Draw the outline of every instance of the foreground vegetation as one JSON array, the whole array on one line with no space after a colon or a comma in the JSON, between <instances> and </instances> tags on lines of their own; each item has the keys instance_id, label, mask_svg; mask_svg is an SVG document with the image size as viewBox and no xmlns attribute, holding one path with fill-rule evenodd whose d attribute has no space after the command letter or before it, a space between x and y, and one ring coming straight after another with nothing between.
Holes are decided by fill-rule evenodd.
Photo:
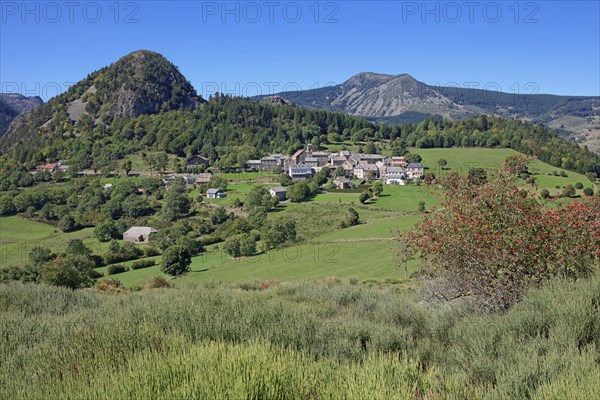
<instances>
[{"instance_id":1,"label":"foreground vegetation","mask_svg":"<svg viewBox=\"0 0 600 400\"><path fill-rule=\"evenodd\" d=\"M435 309L419 302L416 293L405 290L365 288L331 279L318 283L272 284L268 282L235 285L211 283L177 289L159 289L111 294L18 283L0 285L0 392L0 398L29 399L216 398L255 398L301 399L312 398L437 399L444 398L467 399L591 399L600 391L598 359L600 355L600 280L596 278L574 282L554 281L541 290L532 290L520 304L503 314L481 315L461 302Z\"/></svg>"}]
</instances>

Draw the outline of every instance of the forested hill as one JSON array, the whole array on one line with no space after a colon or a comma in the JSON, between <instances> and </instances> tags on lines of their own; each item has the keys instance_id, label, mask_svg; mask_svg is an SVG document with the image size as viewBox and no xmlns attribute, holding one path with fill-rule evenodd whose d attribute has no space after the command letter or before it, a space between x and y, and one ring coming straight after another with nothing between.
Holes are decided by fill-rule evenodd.
<instances>
[{"instance_id":1,"label":"forested hill","mask_svg":"<svg viewBox=\"0 0 600 400\"><path fill-rule=\"evenodd\" d=\"M37 135L29 141L17 143L7 154L19 161L35 164L62 158L68 159L74 168L86 168L95 162L101 166L113 164L127 154L143 150L158 150L182 156L200 154L208 157L222 167L233 168L243 165L246 160L275 151L291 153L310 141L316 146L320 144L345 141L354 142L391 140L394 149L416 146L421 148L462 146L479 147L508 147L527 154L537 154L538 158L555 166L578 171L600 173L600 157L560 137L544 126L535 126L522 121L495 117L477 116L458 121L429 118L419 123L390 126L376 124L360 118L343 114L283 105L261 104L248 99L217 95L194 111L172 111L151 115L143 115L133 118L114 118L109 125L99 124L70 124L49 134Z\"/></svg>"},{"instance_id":2,"label":"forested hill","mask_svg":"<svg viewBox=\"0 0 600 400\"><path fill-rule=\"evenodd\" d=\"M277 151L289 154L311 141L316 148L322 143L348 141L356 144L371 141L393 141L393 147L399 151L409 146L430 147L472 146L477 147L509 147L527 154L537 154L540 159L556 166L581 172L600 172L600 157L561 138L547 128L515 120L496 117L474 116L458 121L430 117L419 123L396 125L378 124L357 116L299 107L276 99L261 103L247 99L216 95L207 102L198 96L192 86L176 67L158 53L147 51L136 51L122 58L113 64L89 75L66 92L14 121L5 137L0 140L0 152L29 167L61 159L69 161L73 171L95 165L109 168L127 154L145 150L158 150L182 156L197 154L206 156L223 168L242 167L246 160ZM355 83L370 88L373 79L386 80L386 76L365 76Z\"/></svg>"},{"instance_id":3,"label":"forested hill","mask_svg":"<svg viewBox=\"0 0 600 400\"><path fill-rule=\"evenodd\" d=\"M129 54L112 64L93 73L44 105L29 113L23 114L13 121L5 136L0 142L0 148L6 149L17 143L31 140L38 136L48 135L53 136L67 133L76 135L95 126L110 125L114 118L128 118L168 111L184 109L193 110L203 101L197 94L193 87L175 66L158 53L141 50Z\"/></svg>"}]
</instances>

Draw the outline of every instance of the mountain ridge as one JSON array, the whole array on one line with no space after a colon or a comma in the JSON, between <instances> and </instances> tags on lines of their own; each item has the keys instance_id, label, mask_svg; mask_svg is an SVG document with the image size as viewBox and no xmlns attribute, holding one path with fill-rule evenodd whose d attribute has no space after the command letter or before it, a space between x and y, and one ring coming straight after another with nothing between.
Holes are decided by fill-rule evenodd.
<instances>
[{"instance_id":1,"label":"mountain ridge","mask_svg":"<svg viewBox=\"0 0 600 400\"><path fill-rule=\"evenodd\" d=\"M0 93L0 137L2 137L8 129L13 120L22 114L32 110L44 104L43 100L37 96L32 96L28 97L18 93Z\"/></svg>"},{"instance_id":2,"label":"mountain ridge","mask_svg":"<svg viewBox=\"0 0 600 400\"><path fill-rule=\"evenodd\" d=\"M419 81L407 73L395 75L370 72L362 72L337 85L316 89L275 93L274 95L301 106L351 114L386 123L407 122L420 122L428 116L437 115L454 120L460 120L474 115L487 114L509 118L518 118L529 122L544 124L572 140L589 147L595 152L600 153L600 96L567 96L547 94L519 94L493 91L480 89L429 85ZM260 100L267 96L257 96L253 99Z\"/></svg>"}]
</instances>

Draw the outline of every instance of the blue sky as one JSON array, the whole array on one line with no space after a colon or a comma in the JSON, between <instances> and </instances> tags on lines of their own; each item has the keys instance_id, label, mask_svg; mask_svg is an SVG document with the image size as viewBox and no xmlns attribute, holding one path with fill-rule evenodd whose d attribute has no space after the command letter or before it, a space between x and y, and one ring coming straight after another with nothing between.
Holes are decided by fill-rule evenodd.
<instances>
[{"instance_id":1,"label":"blue sky","mask_svg":"<svg viewBox=\"0 0 600 400\"><path fill-rule=\"evenodd\" d=\"M598 1L458 1L454 2L390 1L247 1L237 2L87 1L23 2L2 0L0 4L0 91L39 95L46 99L98 69L135 50L148 49L161 53L180 68L200 93L206 95L217 90L228 93L246 95L291 89L308 89L342 82L357 73L365 71L393 74L407 73L428 84L468 86L510 92L600 96L600 6Z\"/></svg>"}]
</instances>

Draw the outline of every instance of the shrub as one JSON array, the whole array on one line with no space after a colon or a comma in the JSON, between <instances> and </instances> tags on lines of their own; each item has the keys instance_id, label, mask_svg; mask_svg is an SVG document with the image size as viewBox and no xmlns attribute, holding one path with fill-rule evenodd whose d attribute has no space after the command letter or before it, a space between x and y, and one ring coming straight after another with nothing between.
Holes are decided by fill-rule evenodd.
<instances>
[{"instance_id":1,"label":"shrub","mask_svg":"<svg viewBox=\"0 0 600 400\"><path fill-rule=\"evenodd\" d=\"M145 287L152 289L161 288L173 288L174 284L168 281L165 277L161 276L155 276L155 277L145 284Z\"/></svg>"},{"instance_id":2,"label":"shrub","mask_svg":"<svg viewBox=\"0 0 600 400\"><path fill-rule=\"evenodd\" d=\"M112 265L109 265L107 269L108 275L113 275L123 273L128 271L129 269L128 267L120 264L116 264Z\"/></svg>"},{"instance_id":3,"label":"shrub","mask_svg":"<svg viewBox=\"0 0 600 400\"><path fill-rule=\"evenodd\" d=\"M584 192L583 190L584 195L589 196L593 196L594 194L594 192L592 188L588 187L584 188Z\"/></svg>"},{"instance_id":4,"label":"shrub","mask_svg":"<svg viewBox=\"0 0 600 400\"><path fill-rule=\"evenodd\" d=\"M573 185L566 185L561 194L564 197L572 197L576 195L576 191Z\"/></svg>"},{"instance_id":5,"label":"shrub","mask_svg":"<svg viewBox=\"0 0 600 400\"><path fill-rule=\"evenodd\" d=\"M107 220L98 224L94 229L94 236L101 242L107 242L112 239L116 239L120 236L115 223L111 220Z\"/></svg>"},{"instance_id":6,"label":"shrub","mask_svg":"<svg viewBox=\"0 0 600 400\"><path fill-rule=\"evenodd\" d=\"M575 189L579 190L583 189L584 186L583 185L581 182L577 182L574 186Z\"/></svg>"},{"instance_id":7,"label":"shrub","mask_svg":"<svg viewBox=\"0 0 600 400\"><path fill-rule=\"evenodd\" d=\"M544 188L541 192L541 194L540 194L543 199L547 199L550 198L550 192L546 189Z\"/></svg>"},{"instance_id":8,"label":"shrub","mask_svg":"<svg viewBox=\"0 0 600 400\"><path fill-rule=\"evenodd\" d=\"M84 255L70 255L62 255L54 259L40 267L41 273L41 280L46 283L57 286L62 286L74 289L92 286L94 282L94 262Z\"/></svg>"},{"instance_id":9,"label":"shrub","mask_svg":"<svg viewBox=\"0 0 600 400\"><path fill-rule=\"evenodd\" d=\"M71 215L67 214L59 221L58 228L64 232L70 232L76 229L77 225L74 218Z\"/></svg>"},{"instance_id":10,"label":"shrub","mask_svg":"<svg viewBox=\"0 0 600 400\"><path fill-rule=\"evenodd\" d=\"M293 243L297 239L296 224L294 221L276 220L269 223L264 230L262 238L267 249L279 247L287 243Z\"/></svg>"},{"instance_id":11,"label":"shrub","mask_svg":"<svg viewBox=\"0 0 600 400\"><path fill-rule=\"evenodd\" d=\"M600 222L596 217L600 211L600 202L594 200L565 204L557 204L555 208L546 208L530 196L523 196L513 177L499 172L484 184L480 184L452 173L444 181L446 200L443 204L444 213L424 217L415 230L406 235L400 235L399 239L407 239L409 250L419 252L429 273L439 278L439 285L434 291L441 298L476 298L484 308L505 309L521 299L526 290L543 282L556 275L574 278L589 275L594 263L600 255Z\"/></svg>"},{"instance_id":12,"label":"shrub","mask_svg":"<svg viewBox=\"0 0 600 400\"><path fill-rule=\"evenodd\" d=\"M191 255L185 247L179 245L175 245L166 249L163 255L161 267L161 271L167 275L176 276L188 271L191 263Z\"/></svg>"},{"instance_id":13,"label":"shrub","mask_svg":"<svg viewBox=\"0 0 600 400\"><path fill-rule=\"evenodd\" d=\"M144 256L147 257L151 257L156 256L160 254L160 250L159 250L154 247L147 247L143 250L144 252Z\"/></svg>"},{"instance_id":14,"label":"shrub","mask_svg":"<svg viewBox=\"0 0 600 400\"><path fill-rule=\"evenodd\" d=\"M124 288L122 283L118 279L110 278L106 278L96 284L96 290L104 292L115 292L119 293L124 291Z\"/></svg>"},{"instance_id":15,"label":"shrub","mask_svg":"<svg viewBox=\"0 0 600 400\"><path fill-rule=\"evenodd\" d=\"M349 208L345 220L344 220L340 223L341 228L345 228L357 225L360 221L360 218L358 212L353 208Z\"/></svg>"},{"instance_id":16,"label":"shrub","mask_svg":"<svg viewBox=\"0 0 600 400\"><path fill-rule=\"evenodd\" d=\"M250 256L256 253L256 242L252 234L240 234L227 238L224 244L224 251L228 254L235 258L245 256Z\"/></svg>"},{"instance_id":17,"label":"shrub","mask_svg":"<svg viewBox=\"0 0 600 400\"><path fill-rule=\"evenodd\" d=\"M359 199L360 203L365 204L370 198L370 196L368 192L364 192L359 195Z\"/></svg>"},{"instance_id":18,"label":"shrub","mask_svg":"<svg viewBox=\"0 0 600 400\"><path fill-rule=\"evenodd\" d=\"M90 271L90 274L91 278L96 279L104 276L105 275L101 272L95 269L92 269L92 271Z\"/></svg>"},{"instance_id":19,"label":"shrub","mask_svg":"<svg viewBox=\"0 0 600 400\"><path fill-rule=\"evenodd\" d=\"M134 270L140 269L144 268L147 268L156 265L156 261L153 259L142 259L144 260L139 260L133 263L132 262L131 269Z\"/></svg>"}]
</instances>

